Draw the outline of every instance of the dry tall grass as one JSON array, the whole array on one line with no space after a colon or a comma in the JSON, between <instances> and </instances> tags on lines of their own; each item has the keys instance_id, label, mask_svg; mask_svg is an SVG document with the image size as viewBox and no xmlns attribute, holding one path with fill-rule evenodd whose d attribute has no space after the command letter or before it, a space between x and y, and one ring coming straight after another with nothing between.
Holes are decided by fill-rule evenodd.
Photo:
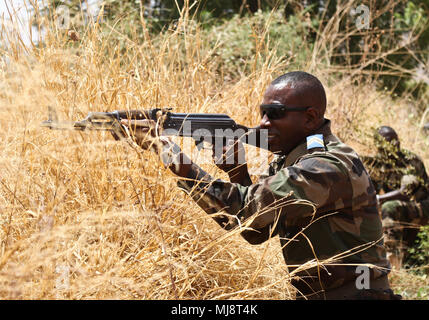
<instances>
[{"instance_id":1,"label":"dry tall grass","mask_svg":"<svg viewBox=\"0 0 429 320\"><path fill-rule=\"evenodd\" d=\"M214 49L206 46L199 27L187 19L186 13L174 28L152 39L147 32L144 43L128 38L126 53L113 44L109 36L116 32L113 25L110 34L103 33L97 24L89 25L77 43L52 25L46 29L45 46L27 48L3 24L2 37L9 46L1 48L0 97L0 299L292 299L294 294L277 238L257 247L247 244L236 231L227 233L220 228L176 187L175 177L161 166L151 153L138 154L127 145L113 141L108 133L53 131L40 128L40 122L46 119L48 106L55 107L61 119L78 120L91 111L173 106L175 111L226 113L243 125L255 125L259 121L256 107L260 101L265 87L274 77L288 70L288 63L277 61L273 54L250 74L235 81L225 81L218 73L217 59L212 59ZM417 130L417 122L409 117L409 101L393 102L387 95L377 92L369 85L353 86L350 79L327 87L329 102L328 115L334 122L334 131L360 151L371 152L362 132L381 123L393 125L398 131L405 146L421 153L428 164L427 142ZM313 72L328 83L324 69L311 68ZM224 177L214 166L204 165L213 175Z\"/></svg>"}]
</instances>

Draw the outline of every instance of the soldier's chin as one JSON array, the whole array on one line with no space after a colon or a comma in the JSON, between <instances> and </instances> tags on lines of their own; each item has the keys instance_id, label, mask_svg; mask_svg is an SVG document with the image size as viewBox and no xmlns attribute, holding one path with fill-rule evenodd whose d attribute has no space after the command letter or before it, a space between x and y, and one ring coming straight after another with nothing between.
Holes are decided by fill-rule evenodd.
<instances>
[{"instance_id":1,"label":"soldier's chin","mask_svg":"<svg viewBox=\"0 0 429 320\"><path fill-rule=\"evenodd\" d=\"M268 149L270 152L278 154L281 153L282 150L281 149L278 145L274 144L268 143Z\"/></svg>"}]
</instances>

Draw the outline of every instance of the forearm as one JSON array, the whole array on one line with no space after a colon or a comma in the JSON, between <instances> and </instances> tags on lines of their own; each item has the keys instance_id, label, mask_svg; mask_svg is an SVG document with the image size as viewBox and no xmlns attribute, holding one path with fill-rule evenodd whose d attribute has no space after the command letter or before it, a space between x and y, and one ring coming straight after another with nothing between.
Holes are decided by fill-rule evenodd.
<instances>
[{"instance_id":1,"label":"forearm","mask_svg":"<svg viewBox=\"0 0 429 320\"><path fill-rule=\"evenodd\" d=\"M213 179L208 174L197 165L185 154L181 151L179 146L170 141L165 141L161 155L161 159L166 166L174 173L178 176L184 178L194 180L204 180L204 182L209 182ZM248 172L247 164L245 163L232 169L227 172L231 182L233 183L237 183L243 186L248 186L252 185L252 181Z\"/></svg>"},{"instance_id":2,"label":"forearm","mask_svg":"<svg viewBox=\"0 0 429 320\"><path fill-rule=\"evenodd\" d=\"M243 200L244 194L242 190L247 189L252 183L246 163L228 172L231 182L228 182L214 179L196 164L192 162L186 154L181 152L176 154L176 161L168 166L171 171L181 178L178 182L178 186L189 194L197 204L217 222L223 229L230 230L244 223L244 216L253 215L248 212L249 208L243 209ZM271 231L271 224L269 223L263 227L255 229L253 225L247 226L253 229L247 229L242 232L242 236L251 244L258 244L264 242L270 237L275 235L276 231Z\"/></svg>"},{"instance_id":3,"label":"forearm","mask_svg":"<svg viewBox=\"0 0 429 320\"><path fill-rule=\"evenodd\" d=\"M193 162L186 154L182 152L180 147L172 141L168 139L162 137L159 139L159 143L155 149L161 160L165 167L172 171L173 173L182 178L196 180L200 180L209 175Z\"/></svg>"},{"instance_id":4,"label":"forearm","mask_svg":"<svg viewBox=\"0 0 429 320\"><path fill-rule=\"evenodd\" d=\"M205 183L212 181L212 177L206 173L203 169L194 163L190 159L189 162L184 162L170 165L169 168L173 173L182 178L189 179L192 183L207 182ZM188 157L182 153L183 159Z\"/></svg>"}]
</instances>

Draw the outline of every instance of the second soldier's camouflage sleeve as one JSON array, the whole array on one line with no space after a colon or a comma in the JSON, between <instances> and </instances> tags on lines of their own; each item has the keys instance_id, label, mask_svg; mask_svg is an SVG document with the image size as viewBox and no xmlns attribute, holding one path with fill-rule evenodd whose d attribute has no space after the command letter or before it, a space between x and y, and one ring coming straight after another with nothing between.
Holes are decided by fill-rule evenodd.
<instances>
[{"instance_id":1,"label":"second soldier's camouflage sleeve","mask_svg":"<svg viewBox=\"0 0 429 320\"><path fill-rule=\"evenodd\" d=\"M413 184L415 188L412 190L415 200L420 201L424 200L429 199L429 180L423 161L417 156L415 156L415 157L411 162L414 168L415 168L413 174L416 178L418 182Z\"/></svg>"}]
</instances>

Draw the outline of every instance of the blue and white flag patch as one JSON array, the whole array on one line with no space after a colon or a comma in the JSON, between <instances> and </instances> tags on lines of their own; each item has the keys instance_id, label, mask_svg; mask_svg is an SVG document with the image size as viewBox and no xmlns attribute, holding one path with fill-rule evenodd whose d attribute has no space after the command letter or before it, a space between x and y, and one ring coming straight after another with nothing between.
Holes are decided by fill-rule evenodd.
<instances>
[{"instance_id":1,"label":"blue and white flag patch","mask_svg":"<svg viewBox=\"0 0 429 320\"><path fill-rule=\"evenodd\" d=\"M325 148L322 134L317 134L309 136L306 138L307 142L307 149L320 148Z\"/></svg>"}]
</instances>

